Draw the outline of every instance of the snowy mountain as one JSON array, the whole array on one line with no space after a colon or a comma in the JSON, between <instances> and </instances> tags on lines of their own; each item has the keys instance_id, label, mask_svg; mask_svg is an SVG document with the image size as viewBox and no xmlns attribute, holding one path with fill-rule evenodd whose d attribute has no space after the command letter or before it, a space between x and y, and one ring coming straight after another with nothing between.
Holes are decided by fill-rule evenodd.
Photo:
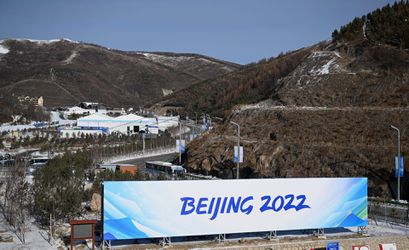
<instances>
[{"instance_id":1,"label":"snowy mountain","mask_svg":"<svg viewBox=\"0 0 409 250\"><path fill-rule=\"evenodd\" d=\"M0 40L0 90L3 95L15 95L43 96L45 105L49 107L74 104L80 101L90 101L100 102L110 106L141 106L176 90L187 87L197 82L222 75L240 69L239 65L196 54L184 54L153 52L127 52L106 48L96 45L65 39L43 40L21 39Z\"/></svg>"}]
</instances>

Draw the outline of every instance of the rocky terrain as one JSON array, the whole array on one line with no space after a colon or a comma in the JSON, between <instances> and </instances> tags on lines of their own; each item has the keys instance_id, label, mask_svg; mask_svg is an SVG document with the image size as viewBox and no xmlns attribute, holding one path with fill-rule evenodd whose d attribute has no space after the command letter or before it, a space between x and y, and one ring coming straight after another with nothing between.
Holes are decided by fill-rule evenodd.
<instances>
[{"instance_id":1,"label":"rocky terrain","mask_svg":"<svg viewBox=\"0 0 409 250\"><path fill-rule=\"evenodd\" d=\"M244 161L240 168L240 178L264 178L365 176L369 178L369 196L393 197L396 192L396 179L394 175L394 157L397 153L397 132L390 127L391 123L401 129L402 153L404 157L408 151L409 103L409 49L396 46L369 39L362 34L362 25L358 27L351 39L343 39L339 34L336 40L325 42L252 65L213 80L209 80L180 91L166 97L153 108L160 109L177 109L189 112L206 112L224 117L224 121L215 125L210 132L189 144L186 159L188 168L193 171L225 178L235 178L235 165L232 161L233 155L233 147L236 143L236 127L230 124L230 120L239 123L241 127L241 141L244 148ZM402 184L402 198L408 199L408 172L406 168ZM201 96L196 93L203 92L205 84L212 87L206 89L206 95ZM407 30L409 26L399 26L402 31ZM394 12L385 7L392 17ZM409 9L409 4L402 4L404 8ZM377 12L383 14L383 9Z\"/></svg>"},{"instance_id":2,"label":"rocky terrain","mask_svg":"<svg viewBox=\"0 0 409 250\"><path fill-rule=\"evenodd\" d=\"M51 40L47 41L23 39L0 40L0 87L1 97L17 95L43 96L46 107L52 107L75 104L81 101L101 102L109 106L117 107L126 106L143 106L153 100L201 81L223 75L238 69L239 65L196 54L189 54L138 52L127 52L106 48L96 45L64 39Z\"/></svg>"}]
</instances>

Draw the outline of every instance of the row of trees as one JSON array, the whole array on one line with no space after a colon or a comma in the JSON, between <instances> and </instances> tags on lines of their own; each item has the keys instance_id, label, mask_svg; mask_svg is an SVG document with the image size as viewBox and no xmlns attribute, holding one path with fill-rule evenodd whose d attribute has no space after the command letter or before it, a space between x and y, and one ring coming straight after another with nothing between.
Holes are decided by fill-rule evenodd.
<instances>
[{"instance_id":1,"label":"row of trees","mask_svg":"<svg viewBox=\"0 0 409 250\"><path fill-rule=\"evenodd\" d=\"M124 173L107 171L94 175L95 163L99 157L120 155L126 152L130 152L142 150L142 142L137 138L133 138L129 137L121 144L111 147L99 146L97 145L79 152L73 153L66 151L64 155L51 160L45 165L35 171L33 185L26 182L26 167L18 160L16 165L9 169L10 176L0 183L1 189L5 190L1 204L2 211L6 218L21 236L22 241L24 242L24 237L27 226L28 218L33 215L42 224L49 224L52 217L56 220L66 220L80 215L83 211L82 202L89 201L93 193L100 193L101 182L105 180L151 180L151 176L142 172L138 172L134 175L128 172ZM175 143L170 137L163 136L161 140L157 139L146 140L146 149ZM93 187L89 190L85 190L85 184L93 181ZM154 179L166 179L167 177L163 175L159 175Z\"/></svg>"},{"instance_id":2,"label":"row of trees","mask_svg":"<svg viewBox=\"0 0 409 250\"><path fill-rule=\"evenodd\" d=\"M29 136L27 132L23 131L23 136L12 139L11 144L12 148L25 147L39 147L43 150L47 150L52 148L53 151L60 150L67 151L69 147L81 147L85 148L92 147L105 147L111 145L124 145L124 147L134 147L131 145L136 145L134 150L142 150L143 139L141 135L117 135L113 134L109 135L101 134L97 135L85 134L82 133L73 138L60 138L57 133L53 132L47 133L47 131L39 133L40 132L35 133L34 136ZM148 148L163 147L175 143L168 132L154 138L145 138L145 147ZM2 139L0 138L0 143L2 147ZM126 153L130 153L128 149Z\"/></svg>"},{"instance_id":3,"label":"row of trees","mask_svg":"<svg viewBox=\"0 0 409 250\"><path fill-rule=\"evenodd\" d=\"M44 166L36 170L34 176L34 184L30 193L34 197L32 213L37 217L38 221L44 224L49 224L50 213L55 220L65 220L74 217L82 213L82 202L89 201L94 193L100 193L102 182L110 180L151 180L151 175L138 171L134 174L127 172L115 172L107 171L101 172L95 175L94 170L95 163L92 158L90 152L86 151L74 153L67 152L64 156L53 159ZM93 182L91 190L85 190L85 182ZM155 179L166 179L165 175L160 175Z\"/></svg>"},{"instance_id":4,"label":"row of trees","mask_svg":"<svg viewBox=\"0 0 409 250\"><path fill-rule=\"evenodd\" d=\"M403 49L409 48L409 1L401 1L399 2L395 2L391 7L389 4L381 9L378 9L360 18L355 18L353 21L346 25L341 27L339 31L335 30L332 34L333 41L350 41L358 39L363 39L365 38L372 42L387 44Z\"/></svg>"},{"instance_id":5,"label":"row of trees","mask_svg":"<svg viewBox=\"0 0 409 250\"><path fill-rule=\"evenodd\" d=\"M2 202L0 202L0 207L5 218L8 222L15 230L16 234L20 238L23 243L25 243L25 234L28 229L28 219L32 210L33 201L32 197L32 190L29 184L25 179L25 167L21 161L17 161L17 164L12 167L8 172L8 176L0 182L0 188L4 191L2 195Z\"/></svg>"},{"instance_id":6,"label":"row of trees","mask_svg":"<svg viewBox=\"0 0 409 250\"><path fill-rule=\"evenodd\" d=\"M40 222L46 222L51 214L57 219L66 219L78 215L81 211L81 203L86 200L85 190L84 189L85 181L90 174L92 165L92 161L88 154L84 152L79 152L74 154L67 152L64 156L53 159L44 166L36 170L34 176L34 184L33 188L34 202L34 209L33 213L36 215Z\"/></svg>"}]
</instances>

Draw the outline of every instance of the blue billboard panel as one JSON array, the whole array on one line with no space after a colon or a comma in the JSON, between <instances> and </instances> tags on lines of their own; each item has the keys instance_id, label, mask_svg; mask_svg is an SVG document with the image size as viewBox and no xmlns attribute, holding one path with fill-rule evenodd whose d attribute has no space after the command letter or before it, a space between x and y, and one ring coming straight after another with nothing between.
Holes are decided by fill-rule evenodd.
<instances>
[{"instance_id":1,"label":"blue billboard panel","mask_svg":"<svg viewBox=\"0 0 409 250\"><path fill-rule=\"evenodd\" d=\"M104 183L103 212L103 230L104 240L130 239L183 236L282 230L365 226L368 224L367 204L367 178L292 178L290 179L258 179L224 180L176 181L113 181Z\"/></svg>"}]
</instances>

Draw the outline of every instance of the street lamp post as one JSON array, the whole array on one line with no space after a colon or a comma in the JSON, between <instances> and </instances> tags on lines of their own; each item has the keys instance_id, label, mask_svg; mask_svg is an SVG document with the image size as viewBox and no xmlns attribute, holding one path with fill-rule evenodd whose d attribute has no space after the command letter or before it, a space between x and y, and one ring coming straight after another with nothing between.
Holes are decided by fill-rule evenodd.
<instances>
[{"instance_id":1,"label":"street lamp post","mask_svg":"<svg viewBox=\"0 0 409 250\"><path fill-rule=\"evenodd\" d=\"M237 157L238 155L237 164L237 173L236 175L238 180L239 178L239 172L240 156L240 125L232 121L230 121L230 123L237 126L237 147L238 153Z\"/></svg>"},{"instance_id":2,"label":"street lamp post","mask_svg":"<svg viewBox=\"0 0 409 250\"><path fill-rule=\"evenodd\" d=\"M179 162L182 166L182 122L180 116L179 117Z\"/></svg>"},{"instance_id":3,"label":"street lamp post","mask_svg":"<svg viewBox=\"0 0 409 250\"><path fill-rule=\"evenodd\" d=\"M398 177L397 184L397 199L399 202L400 198L400 173L401 169L400 162L400 129L393 125L391 125L391 128L397 131L398 135L398 163L397 161L398 167L398 174L397 179Z\"/></svg>"}]
</instances>

